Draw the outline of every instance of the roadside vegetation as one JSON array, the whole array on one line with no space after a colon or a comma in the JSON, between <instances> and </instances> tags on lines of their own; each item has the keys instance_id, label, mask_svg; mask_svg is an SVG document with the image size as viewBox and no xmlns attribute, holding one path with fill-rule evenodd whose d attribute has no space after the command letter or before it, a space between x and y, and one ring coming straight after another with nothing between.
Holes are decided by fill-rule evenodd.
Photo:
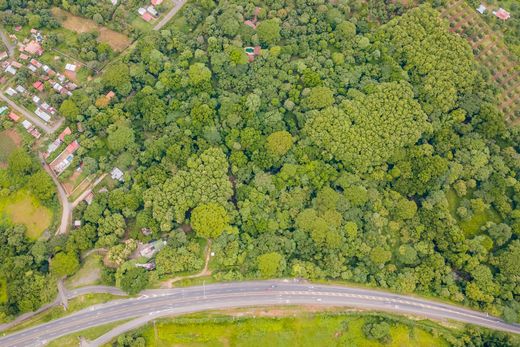
<instances>
[{"instance_id":1,"label":"roadside vegetation","mask_svg":"<svg viewBox=\"0 0 520 347\"><path fill-rule=\"evenodd\" d=\"M158 320L135 331L124 334L107 346L117 347L140 346L159 347L180 345L185 346L265 346L267 341L272 347L293 346L344 346L383 347L411 346L432 347L465 346L471 343L478 343L485 335L489 342L500 343L514 343L515 337L461 326L448 328L426 321L419 321L393 316L350 312L312 313L296 313L282 309L260 310L252 309L248 312L239 312L231 315L224 313L218 314L200 315Z\"/></svg>"}]
</instances>

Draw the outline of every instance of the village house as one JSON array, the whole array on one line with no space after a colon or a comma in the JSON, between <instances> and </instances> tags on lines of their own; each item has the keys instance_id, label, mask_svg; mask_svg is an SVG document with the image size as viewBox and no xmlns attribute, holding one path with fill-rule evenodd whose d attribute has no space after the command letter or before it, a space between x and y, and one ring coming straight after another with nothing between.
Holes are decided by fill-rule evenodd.
<instances>
[{"instance_id":1,"label":"village house","mask_svg":"<svg viewBox=\"0 0 520 347\"><path fill-rule=\"evenodd\" d=\"M147 244L140 246L139 247L139 254L144 257L149 258L153 257L155 254L167 244L167 242L162 240L158 240L158 241L151 242Z\"/></svg>"},{"instance_id":2,"label":"village house","mask_svg":"<svg viewBox=\"0 0 520 347\"><path fill-rule=\"evenodd\" d=\"M20 116L19 116L13 112L10 112L8 116L12 121L17 122L20 120Z\"/></svg>"},{"instance_id":3,"label":"village house","mask_svg":"<svg viewBox=\"0 0 520 347\"><path fill-rule=\"evenodd\" d=\"M33 83L33 87L37 90L41 92L43 92L44 88L44 86L43 82L39 81L35 81L37 82Z\"/></svg>"},{"instance_id":4,"label":"village house","mask_svg":"<svg viewBox=\"0 0 520 347\"><path fill-rule=\"evenodd\" d=\"M40 108L37 108L34 113L40 118L46 122L49 122L51 119L50 115L49 115Z\"/></svg>"},{"instance_id":5,"label":"village house","mask_svg":"<svg viewBox=\"0 0 520 347\"><path fill-rule=\"evenodd\" d=\"M504 9L503 8L499 8L499 10L495 11L493 11L493 14L498 18L505 21L506 19L507 21L510 17L510 13Z\"/></svg>"},{"instance_id":6,"label":"village house","mask_svg":"<svg viewBox=\"0 0 520 347\"><path fill-rule=\"evenodd\" d=\"M8 53L5 51L1 52L0 53L0 61L5 60L7 57L8 59Z\"/></svg>"},{"instance_id":7,"label":"village house","mask_svg":"<svg viewBox=\"0 0 520 347\"><path fill-rule=\"evenodd\" d=\"M115 180L117 180L121 182L124 182L124 177L123 179L124 174L119 168L115 167L111 172L111 178Z\"/></svg>"},{"instance_id":8,"label":"village house","mask_svg":"<svg viewBox=\"0 0 520 347\"><path fill-rule=\"evenodd\" d=\"M32 55L36 55L40 56L42 55L44 51L39 42L32 40L25 46L23 48L24 51Z\"/></svg>"}]
</instances>

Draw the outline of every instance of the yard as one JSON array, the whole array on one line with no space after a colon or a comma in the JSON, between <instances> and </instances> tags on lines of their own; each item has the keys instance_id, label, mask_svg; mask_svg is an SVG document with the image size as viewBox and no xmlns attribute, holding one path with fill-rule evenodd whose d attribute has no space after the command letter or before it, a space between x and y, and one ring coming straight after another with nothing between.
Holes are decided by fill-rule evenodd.
<instances>
[{"instance_id":1,"label":"yard","mask_svg":"<svg viewBox=\"0 0 520 347\"><path fill-rule=\"evenodd\" d=\"M365 337L362 330L367 316L356 314L306 314L296 313L297 317L258 317L254 318L248 317L214 316L197 318L180 318L168 320L161 320L142 329L147 346L159 347L174 346L246 346L250 347L259 346L265 346L268 340L270 346L354 346L372 347L381 346L408 346L439 347L448 345L444 339L426 331L418 327L412 327L399 323L392 324L390 332L391 342L387 344L382 344L374 340L370 340ZM283 312L277 308L270 311Z\"/></svg>"},{"instance_id":2,"label":"yard","mask_svg":"<svg viewBox=\"0 0 520 347\"><path fill-rule=\"evenodd\" d=\"M130 38L125 35L98 24L92 20L81 17L75 16L70 13L58 8L53 8L52 11L53 15L58 19L64 28L79 33L83 33L95 31L99 33L99 41L109 44L114 51L122 51L131 44Z\"/></svg>"},{"instance_id":3,"label":"yard","mask_svg":"<svg viewBox=\"0 0 520 347\"><path fill-rule=\"evenodd\" d=\"M75 288L90 285L95 285L99 283L101 276L101 267L102 257L98 254L92 254L85 259L84 259L81 267L79 271L71 277L70 277L64 282L68 288Z\"/></svg>"},{"instance_id":4,"label":"yard","mask_svg":"<svg viewBox=\"0 0 520 347\"><path fill-rule=\"evenodd\" d=\"M27 191L20 191L6 196L0 197L0 214L5 214L13 223L26 225L27 231L27 236L31 239L35 240L39 238L46 229L51 225L53 218L53 212L49 208L42 206L38 200Z\"/></svg>"},{"instance_id":5,"label":"yard","mask_svg":"<svg viewBox=\"0 0 520 347\"><path fill-rule=\"evenodd\" d=\"M5 130L0 133L0 168L7 166L7 160L9 156L17 147L21 145L22 141L22 138L14 129Z\"/></svg>"}]
</instances>

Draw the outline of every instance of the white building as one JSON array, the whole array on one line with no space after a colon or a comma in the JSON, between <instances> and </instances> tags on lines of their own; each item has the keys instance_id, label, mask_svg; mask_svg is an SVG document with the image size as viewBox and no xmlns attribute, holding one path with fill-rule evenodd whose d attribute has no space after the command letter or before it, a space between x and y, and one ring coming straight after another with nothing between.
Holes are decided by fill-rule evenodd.
<instances>
[{"instance_id":1,"label":"white building","mask_svg":"<svg viewBox=\"0 0 520 347\"><path fill-rule=\"evenodd\" d=\"M481 5L477 8L477 12L481 13L479 14L484 14L487 9L486 6L483 5L483 4L479 4Z\"/></svg>"},{"instance_id":2,"label":"white building","mask_svg":"<svg viewBox=\"0 0 520 347\"><path fill-rule=\"evenodd\" d=\"M49 122L51 118L49 115L39 108L37 108L35 112L36 115L46 122Z\"/></svg>"},{"instance_id":3,"label":"white building","mask_svg":"<svg viewBox=\"0 0 520 347\"><path fill-rule=\"evenodd\" d=\"M112 179L117 180L121 182L124 182L124 177L123 179L124 174L119 168L115 167L111 172L111 175Z\"/></svg>"}]
</instances>

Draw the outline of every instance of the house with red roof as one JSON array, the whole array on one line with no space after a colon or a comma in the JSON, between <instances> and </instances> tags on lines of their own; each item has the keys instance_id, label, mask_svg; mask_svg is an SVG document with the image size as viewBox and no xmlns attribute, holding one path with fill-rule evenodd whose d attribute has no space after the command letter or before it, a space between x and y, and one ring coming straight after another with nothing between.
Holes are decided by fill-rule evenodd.
<instances>
[{"instance_id":1,"label":"house with red roof","mask_svg":"<svg viewBox=\"0 0 520 347\"><path fill-rule=\"evenodd\" d=\"M162 0L151 0L151 4L155 6L159 5L164 1Z\"/></svg>"},{"instance_id":2,"label":"house with red roof","mask_svg":"<svg viewBox=\"0 0 520 347\"><path fill-rule=\"evenodd\" d=\"M493 11L493 14L498 18L505 21L506 19L507 21L510 17L510 13L504 9L503 8L499 8L499 10L495 11Z\"/></svg>"},{"instance_id":3,"label":"house with red roof","mask_svg":"<svg viewBox=\"0 0 520 347\"><path fill-rule=\"evenodd\" d=\"M63 130L63 131L58 137L63 143L65 136L72 134L71 129L68 127Z\"/></svg>"},{"instance_id":4,"label":"house with red roof","mask_svg":"<svg viewBox=\"0 0 520 347\"><path fill-rule=\"evenodd\" d=\"M44 86L43 82L39 81L35 81L37 82L33 83L33 87L39 91L42 92L44 90Z\"/></svg>"},{"instance_id":5,"label":"house with red roof","mask_svg":"<svg viewBox=\"0 0 520 347\"><path fill-rule=\"evenodd\" d=\"M20 120L20 116L19 116L13 112L10 112L8 116L9 118L15 122L18 122Z\"/></svg>"}]
</instances>

